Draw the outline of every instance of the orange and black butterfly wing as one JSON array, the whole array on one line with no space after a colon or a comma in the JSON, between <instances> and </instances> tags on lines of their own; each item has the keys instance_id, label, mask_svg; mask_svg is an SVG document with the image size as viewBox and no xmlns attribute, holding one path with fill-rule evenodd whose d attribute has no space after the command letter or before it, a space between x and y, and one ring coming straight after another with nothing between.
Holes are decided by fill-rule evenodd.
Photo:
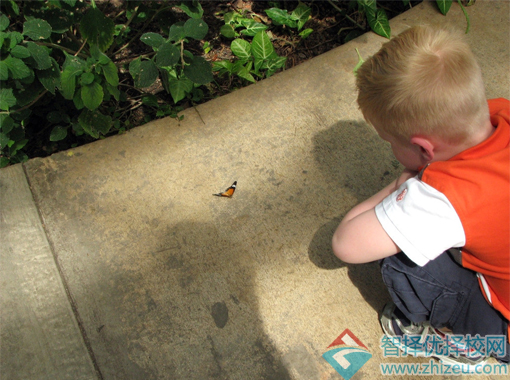
<instances>
[{"instance_id":1,"label":"orange and black butterfly wing","mask_svg":"<svg viewBox=\"0 0 510 380\"><path fill-rule=\"evenodd\" d=\"M235 191L237 183L237 181L234 181L234 183L222 193L213 194L214 196L227 197L232 197Z\"/></svg>"}]
</instances>

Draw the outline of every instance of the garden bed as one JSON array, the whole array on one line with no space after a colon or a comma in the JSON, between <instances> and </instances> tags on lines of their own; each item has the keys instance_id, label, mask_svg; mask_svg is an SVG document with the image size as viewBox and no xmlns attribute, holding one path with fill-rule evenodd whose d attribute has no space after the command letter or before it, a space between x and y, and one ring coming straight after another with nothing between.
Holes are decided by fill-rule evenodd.
<instances>
[{"instance_id":1,"label":"garden bed","mask_svg":"<svg viewBox=\"0 0 510 380\"><path fill-rule=\"evenodd\" d=\"M105 90L105 97L95 112L106 115L112 126L103 131L87 128L83 121L83 109L76 108L76 93L66 94L60 89L53 92L42 89L32 102L19 107L29 109L31 116L19 124L18 138L26 144L10 157L8 150L20 143L13 137L6 136L12 146L5 146L0 156L3 164L19 162L29 158L45 156L115 134L121 133L157 118L168 116L178 117L180 111L233 91L269 76L279 71L289 69L307 60L324 53L374 28L367 20L367 13L359 1L306 1L302 3L295 1L202 1L198 7L203 11L200 18L208 25L203 37L200 23L189 34L195 37L172 41L176 47L185 46L181 53L182 69L192 61L206 62L213 67L212 76L199 85L202 78L196 79L192 89L179 95L168 90L170 80L159 66L160 75L152 83L144 82L142 62L157 61L161 46L153 41L167 37L170 26L184 24L197 10L197 4L192 2L178 2L144 1L126 3L120 0L102 1L96 0L95 4L104 17L114 21L116 35L113 43L103 50L110 60L97 63L97 67L104 65L104 78L97 80L99 69L89 75L90 82L77 77L75 86L91 86L91 82L98 81ZM94 56L92 45L84 37L86 28L74 23L57 39L54 32L47 40L36 42L57 51L57 45L67 53L52 55L62 72L73 51L75 56ZM37 6L21 6L17 15L2 2L2 13L9 15L10 29L25 33L25 23L28 19L47 17ZM378 1L377 6L390 19L422 1ZM245 48L254 44L257 37L262 42L271 41L271 55L265 58L264 64L253 52L253 56L242 57ZM111 61L118 70L118 90L110 89L117 78L108 77L106 67ZM245 30L263 28L263 33L255 37ZM95 98L85 98L82 92L82 98L91 104ZM85 14L91 9L82 9L75 12ZM52 12L51 3L44 12ZM188 69L189 77L195 75Z\"/></svg>"}]
</instances>

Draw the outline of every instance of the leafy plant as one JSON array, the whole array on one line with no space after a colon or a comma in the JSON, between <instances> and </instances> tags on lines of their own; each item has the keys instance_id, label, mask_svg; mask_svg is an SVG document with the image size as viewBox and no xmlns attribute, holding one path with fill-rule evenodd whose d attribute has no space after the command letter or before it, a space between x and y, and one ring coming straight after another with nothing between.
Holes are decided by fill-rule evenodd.
<instances>
[{"instance_id":1,"label":"leafy plant","mask_svg":"<svg viewBox=\"0 0 510 380\"><path fill-rule=\"evenodd\" d=\"M171 26L167 38L152 32L141 35L141 41L150 46L156 54L150 59L143 59L139 57L130 63L129 70L135 81L136 86L142 88L151 86L156 80L160 74L164 88L170 93L175 103L183 99L194 91L198 86L206 84L213 80L211 65L202 56L195 56L183 47L190 37L196 40L202 40L208 32L208 25L200 18L191 18L185 22L176 23Z\"/></svg>"},{"instance_id":2,"label":"leafy plant","mask_svg":"<svg viewBox=\"0 0 510 380\"><path fill-rule=\"evenodd\" d=\"M286 26L290 28L295 28L299 31L304 27L305 23L309 20L311 12L311 8L304 4L300 2L296 8L290 13L284 9L275 8L275 7L265 10L268 17L272 19L273 23L276 25L282 25ZM308 37L314 30L309 28L300 32L299 35L303 38Z\"/></svg>"},{"instance_id":3,"label":"leafy plant","mask_svg":"<svg viewBox=\"0 0 510 380\"><path fill-rule=\"evenodd\" d=\"M221 75L227 73L230 75L236 75L251 82L256 81L253 75L263 77L264 73L268 77L275 73L279 69L285 67L286 57L278 56L270 39L266 32L260 30L253 38L251 43L245 40L239 38L232 41L231 46L232 53L238 58L234 63L226 60L214 62L213 67L213 71L217 71Z\"/></svg>"},{"instance_id":4,"label":"leafy plant","mask_svg":"<svg viewBox=\"0 0 510 380\"><path fill-rule=\"evenodd\" d=\"M443 15L446 15L451 7L453 0L436 0L436 3L440 11ZM466 35L469 31L470 27L470 21L469 16L461 1L462 0L457 0L457 1L463 12L467 22L466 33L465 31ZM469 0L466 2L466 6L470 6L474 4L476 0Z\"/></svg>"},{"instance_id":5,"label":"leafy plant","mask_svg":"<svg viewBox=\"0 0 510 380\"><path fill-rule=\"evenodd\" d=\"M364 14L367 22L371 30L377 34L389 39L391 36L391 29L387 15L384 9L377 7L377 0L356 0L358 10ZM454 0L436 0L437 7L443 15L447 14ZM339 0L328 0L328 2L362 31L366 29L356 21L346 14L346 11L340 8L334 3ZM467 21L467 26L466 33L468 33L470 26L470 22L469 17L461 1L462 0L457 0L460 6L463 11ZM351 38L355 37L362 32L353 33L346 41ZM411 0L402 0L404 5L408 6ZM469 0L467 3L468 6L474 4L474 0Z\"/></svg>"},{"instance_id":6,"label":"leafy plant","mask_svg":"<svg viewBox=\"0 0 510 380\"><path fill-rule=\"evenodd\" d=\"M0 145L1 150L0 159L0 168L10 163L22 162L28 158L22 150L27 143L24 127L30 114L29 106L46 92L51 91L55 92L55 87L59 84L60 75L56 62L50 58L48 49L33 42L48 38L51 33L51 27L47 21L35 19L23 23L23 32L7 31L10 21L5 14L0 14L0 44L2 60L0 62ZM17 10L17 4L12 4L13 10Z\"/></svg>"},{"instance_id":7,"label":"leafy plant","mask_svg":"<svg viewBox=\"0 0 510 380\"><path fill-rule=\"evenodd\" d=\"M211 65L203 57L194 55L185 47L190 39L201 40L207 35L208 25L202 20L203 10L198 1L188 1L177 4L145 2L125 2L126 23L117 25L99 9L94 0L89 4L75 0L26 2L20 3L11 0L1 2L0 30L0 167L26 160L28 156L22 151L28 142L26 128L37 129L35 120L42 121L45 128L51 128L49 142L57 142L72 134L97 139L113 132L123 132L131 123L123 117L137 107L146 106L153 110L156 117L169 115L176 116L179 108L162 101L144 90L160 78L164 89L169 93L175 103L187 97L195 101L204 96L199 87L213 80ZM126 59L120 53L129 46L139 41L150 46L154 52ZM152 32L142 32L158 18L165 36ZM119 68L133 76L134 87L122 84ZM178 21L173 9L178 9L190 19ZM53 112L41 112L38 107L51 105ZM131 23L143 24L138 31L130 28Z\"/></svg>"},{"instance_id":8,"label":"leafy plant","mask_svg":"<svg viewBox=\"0 0 510 380\"><path fill-rule=\"evenodd\" d=\"M436 3L440 11L443 15L446 15L451 7L453 0L436 0ZM358 70L364 62L362 57L357 48L355 49L358 56L358 62L354 68L353 72L356 76ZM469 31L470 27L470 20L468 15L464 7L461 2L461 0L457 0L466 18L467 22L466 35ZM474 4L476 0L468 0L466 6L470 6ZM409 0L403 0L406 5L409 3ZM359 4L359 2L368 2L365 0L357 0ZM388 31L390 31L389 28L389 22L388 25ZM375 0L372 1L375 5Z\"/></svg>"},{"instance_id":9,"label":"leafy plant","mask_svg":"<svg viewBox=\"0 0 510 380\"><path fill-rule=\"evenodd\" d=\"M267 30L269 28L261 22L256 21L252 18L247 17L236 11L232 11L234 12L229 12L224 15L224 19L225 25L221 26L220 32L224 37L229 38L233 38L240 37L241 35L254 37L258 32ZM238 32L237 29L241 29Z\"/></svg>"},{"instance_id":10,"label":"leafy plant","mask_svg":"<svg viewBox=\"0 0 510 380\"><path fill-rule=\"evenodd\" d=\"M285 67L286 57L278 56L267 32L268 26L238 12L229 12L224 15L225 24L219 32L226 38L235 38L231 44L231 50L236 59L232 62L225 60L213 63L213 68L220 76L226 74L231 76L235 75L252 83L256 81L255 77L272 76L276 71ZM286 10L273 7L264 11L275 25L301 30L310 17L311 9L306 5L300 2L296 8L290 13ZM313 30L307 28L299 33L301 38L307 38ZM247 41L242 37L253 37L252 43Z\"/></svg>"}]
</instances>

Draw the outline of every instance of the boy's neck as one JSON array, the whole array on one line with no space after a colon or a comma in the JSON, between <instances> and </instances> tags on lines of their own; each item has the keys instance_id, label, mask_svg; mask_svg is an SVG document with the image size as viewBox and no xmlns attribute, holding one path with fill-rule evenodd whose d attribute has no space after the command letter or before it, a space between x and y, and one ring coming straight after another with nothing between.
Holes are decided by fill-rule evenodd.
<instances>
[{"instance_id":1,"label":"boy's neck","mask_svg":"<svg viewBox=\"0 0 510 380\"><path fill-rule=\"evenodd\" d=\"M481 143L489 138L495 131L495 127L491 123L488 118L484 125L477 134L473 135L470 139L460 144L456 144L440 143L437 147L436 155L433 161L445 161L468 149L473 147Z\"/></svg>"}]
</instances>

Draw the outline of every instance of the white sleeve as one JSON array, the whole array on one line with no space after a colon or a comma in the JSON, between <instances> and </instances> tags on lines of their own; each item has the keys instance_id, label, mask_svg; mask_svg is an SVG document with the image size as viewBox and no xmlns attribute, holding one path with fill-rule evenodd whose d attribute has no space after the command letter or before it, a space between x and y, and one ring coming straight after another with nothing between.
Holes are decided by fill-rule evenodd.
<instances>
[{"instance_id":1,"label":"white sleeve","mask_svg":"<svg viewBox=\"0 0 510 380\"><path fill-rule=\"evenodd\" d=\"M394 242L412 261L421 266L434 259L446 250L455 247L464 247L466 238L463 227L459 217L454 208L446 196L434 188L416 178L412 178L401 185L399 189L384 199L375 209L376 215L386 232Z\"/></svg>"}]
</instances>

